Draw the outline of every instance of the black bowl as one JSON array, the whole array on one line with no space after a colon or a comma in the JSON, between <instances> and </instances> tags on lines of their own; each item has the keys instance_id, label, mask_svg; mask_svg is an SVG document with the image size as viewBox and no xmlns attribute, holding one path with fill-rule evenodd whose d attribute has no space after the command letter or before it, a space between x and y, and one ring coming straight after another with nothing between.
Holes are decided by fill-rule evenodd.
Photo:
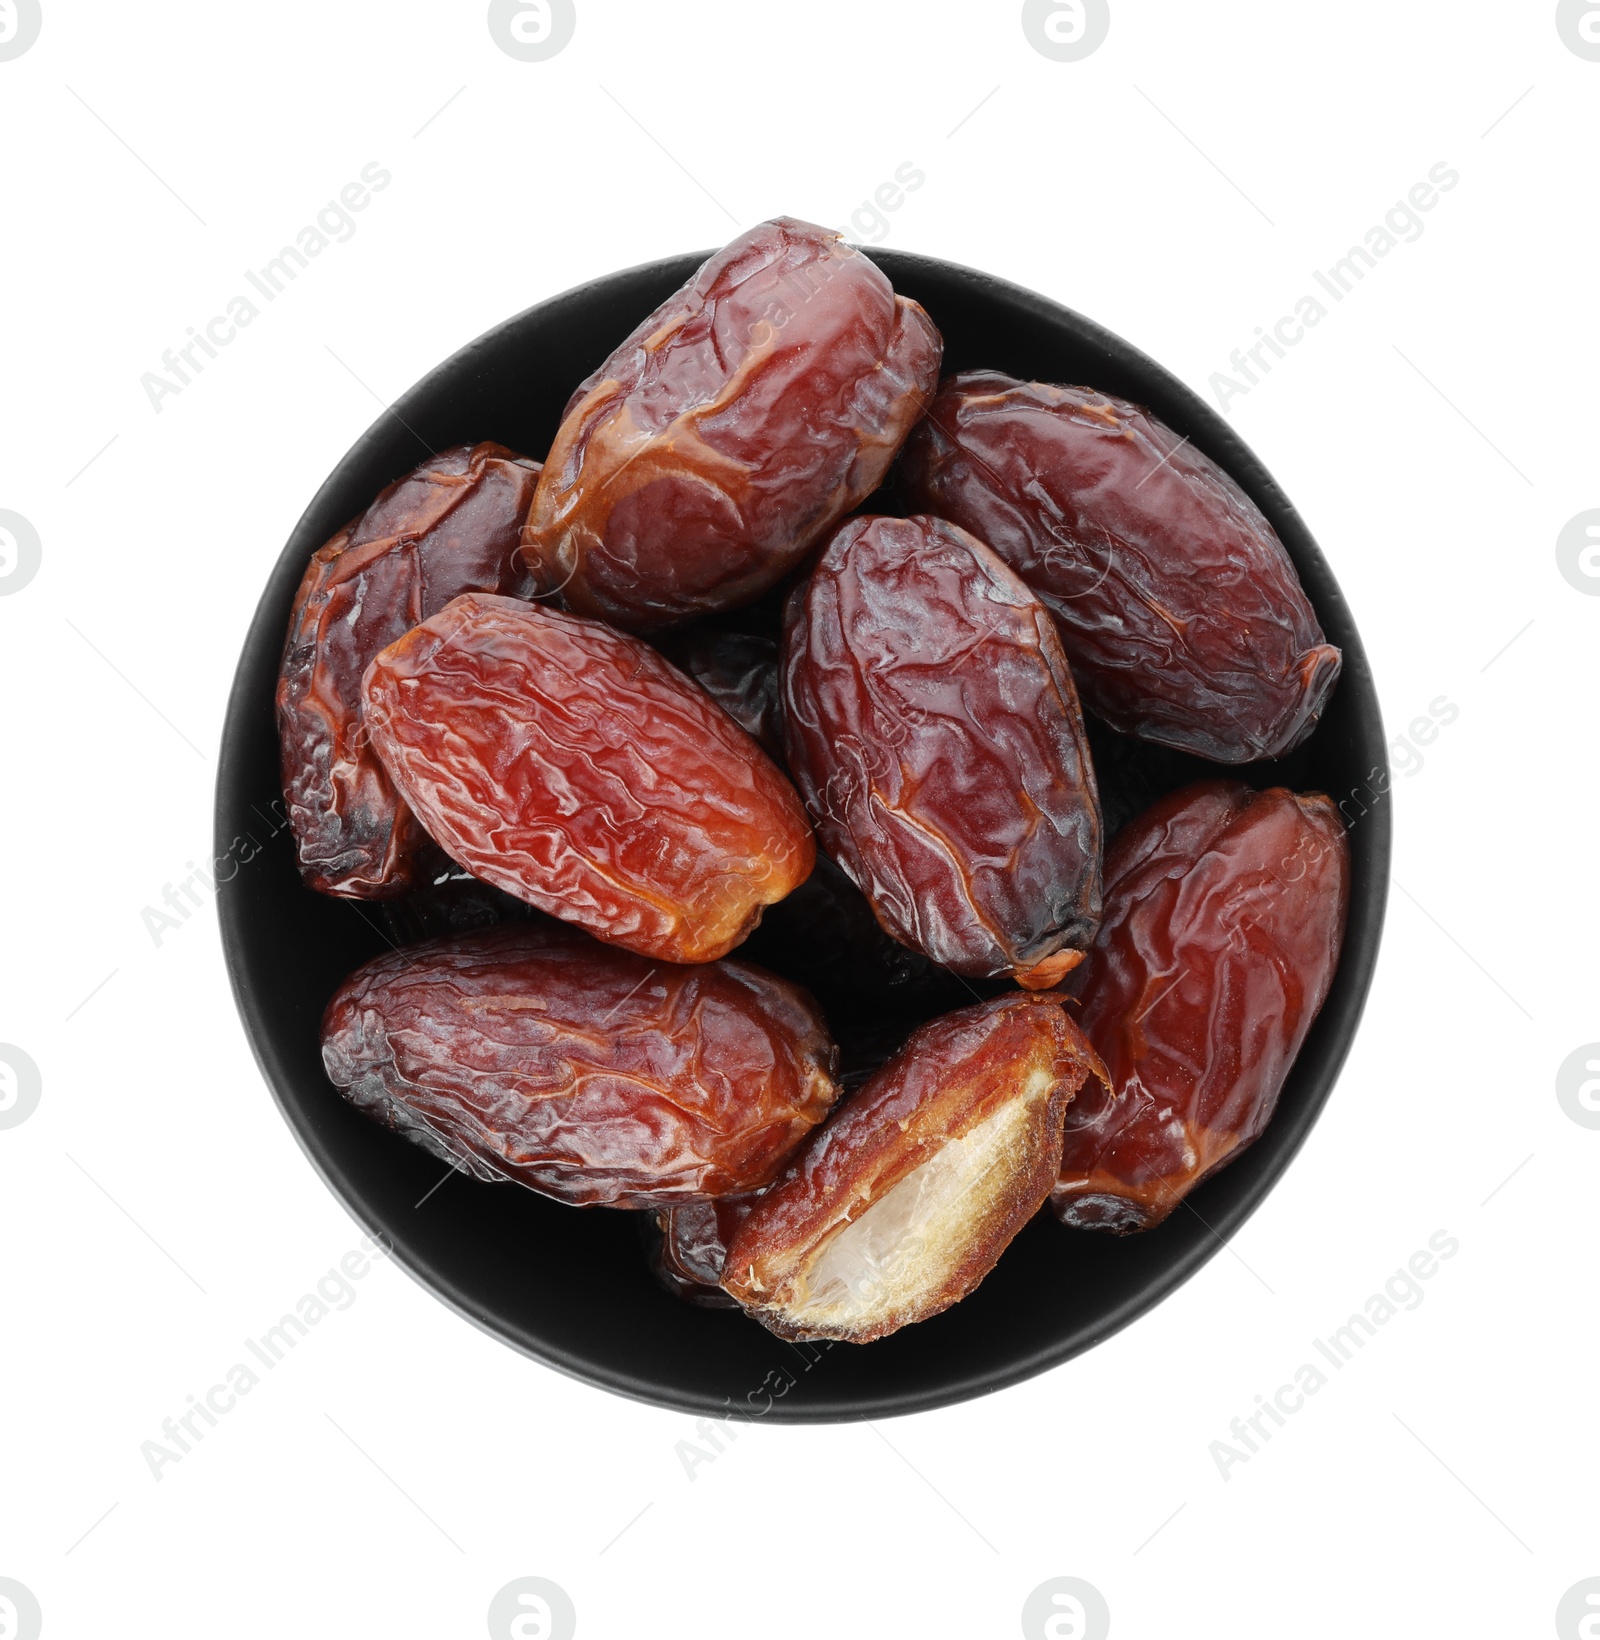
<instances>
[{"instance_id":1,"label":"black bowl","mask_svg":"<svg viewBox=\"0 0 1600 1640\"><path fill-rule=\"evenodd\" d=\"M920 256L873 253L899 291L923 302L944 334L948 370L989 366L1026 378L1091 385L1146 405L1227 469L1260 506L1286 544L1330 640L1344 651L1343 679L1316 735L1286 761L1243 771L1254 785L1283 784L1331 793L1349 821L1354 877L1348 936L1336 980L1263 1137L1158 1230L1126 1238L1066 1230L1044 1213L1020 1235L979 1291L947 1313L870 1346L792 1347L735 1312L691 1309L657 1287L641 1255L638 1214L568 1208L519 1187L442 1176L436 1159L372 1124L336 1095L319 1061L319 1017L341 979L387 946L385 917L376 908L319 896L301 885L284 816L273 708L275 681L293 596L310 555L382 488L440 447L489 438L539 456L549 447L570 390L705 258L684 255L612 275L528 310L469 345L400 399L339 463L304 515L274 568L244 646L223 730L216 809L220 921L231 981L252 1049L288 1123L332 1190L415 1278L465 1317L542 1362L607 1389L669 1407L798 1421L854 1419L925 1410L998 1389L1065 1362L1152 1308L1214 1255L1286 1171L1325 1103L1355 1033L1375 966L1386 900L1390 848L1389 779L1379 704L1355 623L1330 569L1291 503L1233 430L1185 386L1127 343L1052 301L980 273ZM1131 757L1140 801L1206 770L1190 759Z\"/></svg>"}]
</instances>

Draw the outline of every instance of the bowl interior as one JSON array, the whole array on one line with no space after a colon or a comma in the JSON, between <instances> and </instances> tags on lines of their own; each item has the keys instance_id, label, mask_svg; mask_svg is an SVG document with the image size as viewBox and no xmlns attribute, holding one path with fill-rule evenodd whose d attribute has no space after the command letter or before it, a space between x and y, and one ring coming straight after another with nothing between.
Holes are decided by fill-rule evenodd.
<instances>
[{"instance_id":1,"label":"bowl interior","mask_svg":"<svg viewBox=\"0 0 1600 1640\"><path fill-rule=\"evenodd\" d=\"M659 1289L644 1263L638 1214L568 1208L520 1188L445 1175L436 1159L372 1124L339 1098L322 1071L317 1030L324 1005L344 976L391 944L386 916L375 907L320 896L301 886L283 805L273 707L277 669L294 593L310 555L382 488L440 447L490 438L542 458L572 388L705 258L685 255L616 274L528 310L461 350L386 412L337 466L297 526L268 582L243 649L225 725L216 804L216 869L225 956L248 1038L284 1115L329 1186L417 1279L464 1315L514 1347L591 1383L663 1405L792 1421L846 1419L920 1410L1000 1388L1082 1352L1157 1303L1212 1256L1283 1174L1324 1104L1354 1034L1375 964L1387 889L1390 828L1386 750L1374 685L1351 614L1322 555L1286 497L1229 426L1183 384L1119 338L1049 300L968 269L905 253L873 253L898 290L924 303L946 338L946 370L992 367L1027 378L1088 385L1143 403L1227 469L1260 506L1288 547L1329 639L1344 651L1343 679L1316 734L1289 759L1240 771L1251 784L1324 790L1339 803L1350 828L1354 883L1347 940L1337 977L1264 1137L1157 1230L1128 1238L1065 1230L1045 1213L1022 1233L978 1291L946 1314L869 1346L790 1346L736 1313L693 1309ZM1110 829L1142 803L1215 767L1098 738Z\"/></svg>"}]
</instances>

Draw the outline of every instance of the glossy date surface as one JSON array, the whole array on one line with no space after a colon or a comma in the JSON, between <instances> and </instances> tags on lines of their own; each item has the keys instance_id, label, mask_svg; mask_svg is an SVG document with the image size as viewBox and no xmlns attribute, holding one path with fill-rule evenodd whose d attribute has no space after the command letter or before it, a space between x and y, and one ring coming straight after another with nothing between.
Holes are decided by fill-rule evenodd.
<instances>
[{"instance_id":1,"label":"glossy date surface","mask_svg":"<svg viewBox=\"0 0 1600 1640\"><path fill-rule=\"evenodd\" d=\"M1060 999L1042 994L1013 993L944 1017L925 1026L814 1135L787 1170L756 1202L728 1246L722 1285L761 1323L784 1338L871 1341L942 1311L972 1292L1048 1195L1060 1162L1063 1113L1086 1078L1100 1073L1095 1056Z\"/></svg>"},{"instance_id":2,"label":"glossy date surface","mask_svg":"<svg viewBox=\"0 0 1600 1640\"><path fill-rule=\"evenodd\" d=\"M1024 382L991 370L949 377L908 445L899 478L916 506L957 522L983 539L1044 599L1055 616L1086 706L1117 730L1229 765L1281 756L1311 733L1340 675L1341 654L1327 643L1284 546L1257 507L1220 467L1141 407L1086 388Z\"/></svg>"},{"instance_id":3,"label":"glossy date surface","mask_svg":"<svg viewBox=\"0 0 1600 1640\"><path fill-rule=\"evenodd\" d=\"M653 1273L668 1292L702 1308L738 1308L737 1303L720 1285L729 1244L760 1195L756 1193L714 1198L656 1210L650 1217L650 1262Z\"/></svg>"},{"instance_id":4,"label":"glossy date surface","mask_svg":"<svg viewBox=\"0 0 1600 1640\"><path fill-rule=\"evenodd\" d=\"M704 962L722 956L749 933L766 905L783 898L809 874L816 854L812 834L794 789L753 740L701 691L645 643L593 622L513 599L467 594L376 657L367 673L362 710L373 744L400 792L449 856L485 881L614 944L671 962Z\"/></svg>"},{"instance_id":5,"label":"glossy date surface","mask_svg":"<svg viewBox=\"0 0 1600 1640\"><path fill-rule=\"evenodd\" d=\"M1050 615L1019 578L973 536L936 518L853 519L838 530L806 585L790 600L784 646L784 704L789 765L818 827L821 844L859 886L885 929L900 942L965 976L1015 976L1023 985L1055 984L1092 940L1100 912L1101 825L1095 781L1074 684Z\"/></svg>"},{"instance_id":6,"label":"glossy date surface","mask_svg":"<svg viewBox=\"0 0 1600 1640\"><path fill-rule=\"evenodd\" d=\"M783 577L832 524L874 491L936 388L943 344L923 309L901 297L872 262L825 229L785 217L753 228L708 261L690 282L649 317L573 395L546 465L528 522L528 559L543 591L560 593L572 610L636 632L663 628L702 613L747 604Z\"/></svg>"},{"instance_id":7,"label":"glossy date surface","mask_svg":"<svg viewBox=\"0 0 1600 1640\"><path fill-rule=\"evenodd\" d=\"M360 722L360 685L366 667L377 653L463 592L511 593L526 579L518 554L521 527L540 472L540 465L494 443L447 449L383 492L367 511L315 554L298 591L286 643L276 701L283 779L303 877L310 886L328 894L374 899L401 894L418 880L418 858L427 838L370 748Z\"/></svg>"},{"instance_id":8,"label":"glossy date surface","mask_svg":"<svg viewBox=\"0 0 1600 1640\"><path fill-rule=\"evenodd\" d=\"M1349 901L1349 853L1341 818L1329 798L1208 780L1172 794L1122 831L1108 853L1105 919L1081 976L1081 1026L1108 1069L1110 1087L1088 1086L1067 1114L1061 1174L1051 1199L1057 1215L1069 1225L1126 1232L1158 1225L1199 1182L1235 1157L1265 1129L1296 1056L1328 992L1338 963Z\"/></svg>"},{"instance_id":9,"label":"glossy date surface","mask_svg":"<svg viewBox=\"0 0 1600 1640\"><path fill-rule=\"evenodd\" d=\"M388 953L351 975L329 1005L321 1029L326 1073L346 1098L376 1120L487 1180L510 1179L572 1204L642 1208L749 1191L765 1183L834 1103L834 1051L821 1016L805 992L749 964L727 962L688 967L648 961L555 925L499 928Z\"/></svg>"}]
</instances>

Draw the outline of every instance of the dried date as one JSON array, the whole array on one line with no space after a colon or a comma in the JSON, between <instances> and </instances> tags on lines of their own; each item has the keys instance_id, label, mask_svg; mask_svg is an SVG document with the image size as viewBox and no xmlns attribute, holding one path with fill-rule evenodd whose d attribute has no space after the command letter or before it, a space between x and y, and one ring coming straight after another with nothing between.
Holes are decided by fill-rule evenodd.
<instances>
[{"instance_id":1,"label":"dried date","mask_svg":"<svg viewBox=\"0 0 1600 1640\"><path fill-rule=\"evenodd\" d=\"M844 524L789 607L784 648L784 700L789 764L818 826L823 847L861 888L884 928L897 940L962 975L1014 977L1031 988L1053 985L1079 960L1099 924L1101 827L1096 787L1074 684L1050 615L1014 573L972 535L939 519L865 517Z\"/></svg>"},{"instance_id":2,"label":"dried date","mask_svg":"<svg viewBox=\"0 0 1600 1640\"><path fill-rule=\"evenodd\" d=\"M738 1308L737 1303L720 1285L729 1243L759 1197L759 1193L702 1200L657 1210L649 1216L650 1265L659 1283L674 1295L702 1308Z\"/></svg>"},{"instance_id":3,"label":"dried date","mask_svg":"<svg viewBox=\"0 0 1600 1640\"><path fill-rule=\"evenodd\" d=\"M381 653L367 670L363 711L372 742L400 793L449 855L481 879L611 943L671 962L704 962L722 956L747 935L762 913L806 878L815 858L814 840L794 790L752 739L649 645L593 622L509 598L467 594Z\"/></svg>"},{"instance_id":4,"label":"dried date","mask_svg":"<svg viewBox=\"0 0 1600 1640\"><path fill-rule=\"evenodd\" d=\"M330 1003L322 1025L322 1055L327 1074L347 1099L376 1120L486 1180L510 1179L571 1204L643 1208L754 1190L768 1181L835 1101L834 1050L816 1006L803 991L749 964L726 962L688 967L648 961L555 925L529 925L459 936L383 955L349 978Z\"/></svg>"},{"instance_id":5,"label":"dried date","mask_svg":"<svg viewBox=\"0 0 1600 1640\"><path fill-rule=\"evenodd\" d=\"M367 743L360 721L360 682L367 666L378 652L463 592L513 593L526 580L519 556L521 530L541 466L494 443L446 449L383 492L367 511L313 556L296 598L284 652L276 701L283 779L302 873L309 886L328 894L365 899L389 898L406 891L418 880L418 858L428 839Z\"/></svg>"},{"instance_id":6,"label":"dried date","mask_svg":"<svg viewBox=\"0 0 1600 1640\"><path fill-rule=\"evenodd\" d=\"M728 245L642 324L574 394L552 448L528 522L528 557L544 591L560 592L572 610L633 631L656 630L706 612L747 604L782 578L826 531L876 489L937 385L943 343L920 305L899 297L878 267L829 231L785 217L759 226Z\"/></svg>"},{"instance_id":7,"label":"dried date","mask_svg":"<svg viewBox=\"0 0 1600 1640\"><path fill-rule=\"evenodd\" d=\"M1067 1114L1062 1169L1051 1203L1068 1225L1125 1232L1159 1225L1195 1186L1254 1142L1270 1121L1285 1080L1332 983L1342 943L1349 896L1349 851L1339 815L1328 798L1208 780L1174 793L1123 830L1108 853L1105 920L1082 974L1082 1027L1107 1068L1110 1086L1088 1088Z\"/></svg>"},{"instance_id":8,"label":"dried date","mask_svg":"<svg viewBox=\"0 0 1600 1640\"><path fill-rule=\"evenodd\" d=\"M821 1129L751 1209L728 1247L722 1284L758 1321L783 1338L868 1342L941 1312L972 1292L1047 1197L1059 1166L1063 1113L1087 1078L1100 1072L1095 1056L1058 998L1014 992L935 1021L916 1032L897 1055Z\"/></svg>"},{"instance_id":9,"label":"dried date","mask_svg":"<svg viewBox=\"0 0 1600 1640\"><path fill-rule=\"evenodd\" d=\"M984 539L1045 600L1056 618L1086 706L1119 731L1229 764L1282 756L1311 733L1340 675L1341 653L1327 643L1286 551L1265 517L1229 474L1143 408L1089 389L1024 382L989 370L948 378L907 448L900 477L916 506L952 520Z\"/></svg>"}]
</instances>

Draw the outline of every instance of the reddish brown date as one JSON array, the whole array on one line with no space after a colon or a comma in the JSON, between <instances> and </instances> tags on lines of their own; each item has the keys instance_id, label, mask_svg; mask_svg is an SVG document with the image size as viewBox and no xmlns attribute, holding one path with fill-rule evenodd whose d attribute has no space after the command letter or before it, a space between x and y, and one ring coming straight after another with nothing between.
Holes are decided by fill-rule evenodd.
<instances>
[{"instance_id":1,"label":"reddish brown date","mask_svg":"<svg viewBox=\"0 0 1600 1640\"><path fill-rule=\"evenodd\" d=\"M699 685L776 759L784 756L778 644L772 637L729 631L699 630L662 646L670 659Z\"/></svg>"},{"instance_id":2,"label":"reddish brown date","mask_svg":"<svg viewBox=\"0 0 1600 1640\"><path fill-rule=\"evenodd\" d=\"M1049 614L1015 574L973 536L936 518L856 518L837 531L808 583L790 601L784 647L784 700L789 764L817 823L823 847L860 886L885 929L896 939L960 974L1012 976L1028 986L1052 986L1076 962L1094 935L1100 912L1101 827L1096 788L1074 684Z\"/></svg>"},{"instance_id":3,"label":"reddish brown date","mask_svg":"<svg viewBox=\"0 0 1600 1640\"><path fill-rule=\"evenodd\" d=\"M748 734L647 644L594 623L511 598L466 594L381 653L366 672L363 712L371 740L400 793L446 852L477 877L607 941L668 962L704 962L720 957L746 936L766 905L781 899L809 875L815 856L813 837L793 788Z\"/></svg>"},{"instance_id":4,"label":"reddish brown date","mask_svg":"<svg viewBox=\"0 0 1600 1640\"><path fill-rule=\"evenodd\" d=\"M659 1282L677 1297L702 1308L738 1308L737 1303L720 1285L729 1243L760 1195L756 1193L696 1201L654 1211L650 1223L650 1264Z\"/></svg>"},{"instance_id":5,"label":"reddish brown date","mask_svg":"<svg viewBox=\"0 0 1600 1640\"><path fill-rule=\"evenodd\" d=\"M833 1049L815 1006L803 991L751 965L729 962L690 967L653 963L558 927L525 926L463 935L387 954L351 975L329 1005L322 1026L322 1053L327 1073L346 1098L380 1122L487 1180L510 1179L574 1204L641 1208L751 1191L768 1181L836 1099Z\"/></svg>"},{"instance_id":6,"label":"reddish brown date","mask_svg":"<svg viewBox=\"0 0 1600 1640\"><path fill-rule=\"evenodd\" d=\"M908 447L901 477L914 505L955 521L985 540L1045 600L1055 616L1086 705L1118 730L1229 765L1283 755L1311 733L1340 675L1341 653L1327 643L1285 549L1265 517L1232 479L1191 444L1137 405L1081 387L1057 387L979 370L947 379Z\"/></svg>"},{"instance_id":7,"label":"reddish brown date","mask_svg":"<svg viewBox=\"0 0 1600 1640\"><path fill-rule=\"evenodd\" d=\"M972 1292L1048 1195L1059 1165L1063 1115L1075 1093L1100 1067L1059 999L1013 993L925 1025L807 1145L783 1175L753 1206L728 1248L722 1284L755 1318L781 1337L868 1342L940 1312Z\"/></svg>"},{"instance_id":8,"label":"reddish brown date","mask_svg":"<svg viewBox=\"0 0 1600 1640\"><path fill-rule=\"evenodd\" d=\"M874 491L936 388L943 343L921 306L900 297L873 263L826 230L785 217L751 229L707 262L686 286L655 311L575 393L552 448L528 522L528 556L544 591L561 593L572 610L636 632L662 628L698 614L748 603L779 581L832 525Z\"/></svg>"},{"instance_id":9,"label":"reddish brown date","mask_svg":"<svg viewBox=\"0 0 1600 1640\"><path fill-rule=\"evenodd\" d=\"M444 450L382 493L369 509L315 554L297 593L276 694L283 780L304 880L328 894L367 899L390 898L412 887L426 834L398 796L360 727L360 683L367 666L378 652L465 591L514 592L526 576L518 555L521 528L541 466L494 443Z\"/></svg>"},{"instance_id":10,"label":"reddish brown date","mask_svg":"<svg viewBox=\"0 0 1600 1640\"><path fill-rule=\"evenodd\" d=\"M1110 1088L1089 1087L1068 1112L1061 1174L1052 1199L1057 1216L1072 1226L1128 1232L1158 1225L1199 1182L1233 1159L1265 1130L1293 1062L1328 992L1340 956L1349 896L1349 856L1341 819L1329 798L1209 780L1172 794L1119 834L1108 855L1105 921L1083 973L1081 1025L1109 1070Z\"/></svg>"}]
</instances>

